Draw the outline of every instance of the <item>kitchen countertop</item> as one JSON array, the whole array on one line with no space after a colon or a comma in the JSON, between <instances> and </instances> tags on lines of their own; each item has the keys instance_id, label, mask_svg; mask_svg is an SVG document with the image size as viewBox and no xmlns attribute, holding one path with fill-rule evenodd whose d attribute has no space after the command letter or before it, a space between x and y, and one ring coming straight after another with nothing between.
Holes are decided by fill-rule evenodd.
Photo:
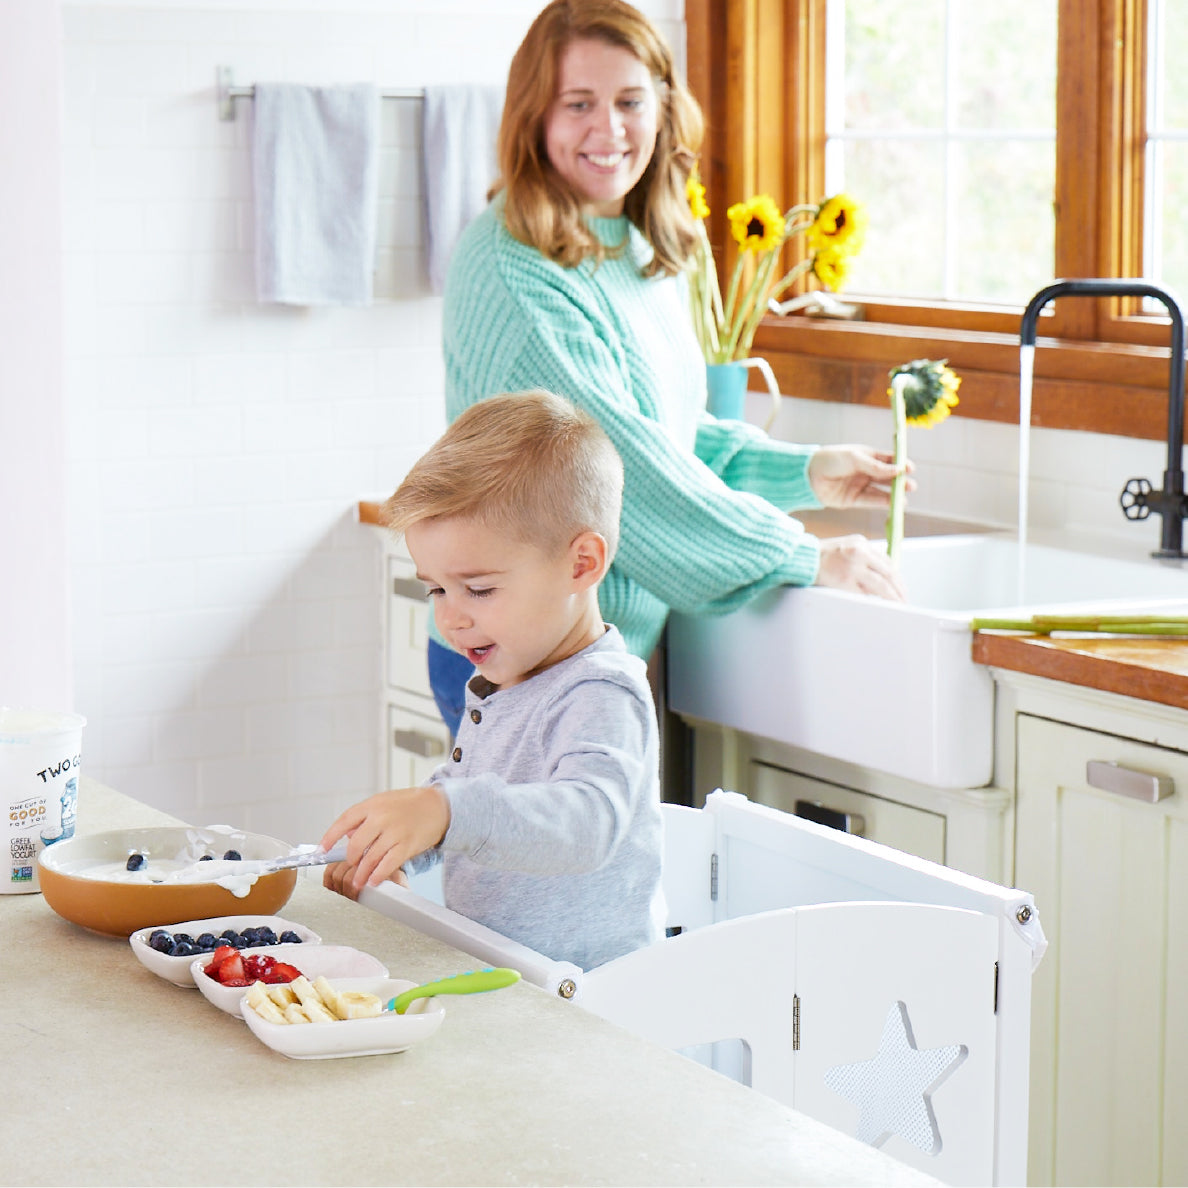
<instances>
[{"instance_id":1,"label":"kitchen countertop","mask_svg":"<svg viewBox=\"0 0 1188 1188\"><path fill-rule=\"evenodd\" d=\"M935 1180L855 1140L524 982L494 994L447 1000L445 1022L436 1034L402 1054L321 1061L291 1061L258 1043L241 1021L210 1006L195 990L177 988L137 963L126 941L87 932L56 916L39 894L0 895L0 1040L7 1091L0 1115L0 1183L25 1185L444 1184L936 1184ZM379 957L396 976L424 980L474 967L467 955L323 889L316 874L302 876L282 915L315 929L326 942L351 945ZM79 799L79 832L180 822L84 776Z\"/></svg>"},{"instance_id":2,"label":"kitchen countertop","mask_svg":"<svg viewBox=\"0 0 1188 1188\"><path fill-rule=\"evenodd\" d=\"M975 662L1188 710L1188 639L1105 636L1049 636L1009 634L986 631L973 634L972 655Z\"/></svg>"}]
</instances>

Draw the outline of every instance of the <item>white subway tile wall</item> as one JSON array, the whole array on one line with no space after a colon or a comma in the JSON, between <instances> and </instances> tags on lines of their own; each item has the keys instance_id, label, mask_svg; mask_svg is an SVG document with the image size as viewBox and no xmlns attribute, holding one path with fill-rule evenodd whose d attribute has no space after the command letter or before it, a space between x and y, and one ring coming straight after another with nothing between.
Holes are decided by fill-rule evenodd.
<instances>
[{"instance_id":1,"label":"white subway tile wall","mask_svg":"<svg viewBox=\"0 0 1188 1188\"><path fill-rule=\"evenodd\" d=\"M376 303L365 309L295 309L255 304L249 100L238 100L233 123L218 120L216 67L229 66L238 85L277 80L316 84L370 80L383 88L454 82L503 82L512 53L543 0L259 0L250 7L228 2L64 0L64 211L67 395L76 706L88 717L84 746L86 773L196 823L227 822L298 842L316 840L341 808L380 789L381 579L377 530L354 522L358 498L386 495L444 427L439 300L428 293L422 238L419 101L383 101ZM641 3L678 47L684 44L681 0Z\"/></svg>"}]
</instances>

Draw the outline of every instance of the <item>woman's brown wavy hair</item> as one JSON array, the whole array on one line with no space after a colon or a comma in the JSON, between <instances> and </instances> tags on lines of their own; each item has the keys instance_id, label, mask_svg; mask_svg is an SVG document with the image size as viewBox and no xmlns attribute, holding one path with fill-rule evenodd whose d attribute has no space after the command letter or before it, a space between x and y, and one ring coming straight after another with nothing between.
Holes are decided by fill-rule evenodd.
<instances>
[{"instance_id":1,"label":"woman's brown wavy hair","mask_svg":"<svg viewBox=\"0 0 1188 1188\"><path fill-rule=\"evenodd\" d=\"M589 256L601 261L608 252L586 225L579 200L548 160L545 143L545 123L556 97L560 58L573 40L599 40L630 51L647 67L655 82L659 104L659 128L654 153L641 179L625 197L624 213L650 243L655 253L645 274L673 274L685 268L695 244L695 229L686 194L686 182L701 145L704 125L700 107L675 74L672 53L660 33L643 14L623 0L553 0L535 19L511 62L498 143L499 177L490 194L505 192L504 219L510 233L561 265L572 267Z\"/></svg>"}]
</instances>

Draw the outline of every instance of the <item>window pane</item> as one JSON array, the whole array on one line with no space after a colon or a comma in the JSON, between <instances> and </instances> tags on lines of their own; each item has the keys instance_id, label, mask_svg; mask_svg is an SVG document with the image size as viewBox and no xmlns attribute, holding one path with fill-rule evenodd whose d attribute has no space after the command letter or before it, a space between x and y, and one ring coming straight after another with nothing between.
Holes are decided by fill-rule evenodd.
<instances>
[{"instance_id":1,"label":"window pane","mask_svg":"<svg viewBox=\"0 0 1188 1188\"><path fill-rule=\"evenodd\" d=\"M1001 0L978 6L967 0L829 0L826 136L826 184L830 193L844 189L866 205L869 221L867 244L851 275L851 292L1020 305L1054 275L1055 119L1057 0Z\"/></svg>"},{"instance_id":2,"label":"window pane","mask_svg":"<svg viewBox=\"0 0 1188 1188\"><path fill-rule=\"evenodd\" d=\"M955 259L957 267L956 290L989 300L1017 304L1053 280L1055 222L1052 201L1055 150L1053 144L1014 141L962 144L955 156L954 170L957 189Z\"/></svg>"},{"instance_id":3,"label":"window pane","mask_svg":"<svg viewBox=\"0 0 1188 1188\"><path fill-rule=\"evenodd\" d=\"M1146 115L1148 136L1145 173L1144 274L1148 279L1172 289L1181 301L1188 300L1188 233L1182 216L1188 197L1188 73L1182 67L1188 47L1188 6L1181 1L1149 0L1148 70ZM1146 303L1151 312L1163 313L1162 306L1156 302Z\"/></svg>"},{"instance_id":4,"label":"window pane","mask_svg":"<svg viewBox=\"0 0 1188 1188\"><path fill-rule=\"evenodd\" d=\"M937 81L943 79L945 55L944 0L846 0L844 11L845 65L844 115L846 128L940 128L944 115L943 92Z\"/></svg>"},{"instance_id":5,"label":"window pane","mask_svg":"<svg viewBox=\"0 0 1188 1188\"><path fill-rule=\"evenodd\" d=\"M927 297L943 290L944 253L936 248L938 230L944 226L944 149L939 143L904 140L858 140L845 145L846 189L871 211L865 246L852 268L848 285L850 291L889 296Z\"/></svg>"},{"instance_id":6,"label":"window pane","mask_svg":"<svg viewBox=\"0 0 1188 1188\"><path fill-rule=\"evenodd\" d=\"M959 3L953 6L951 42L954 47L954 78L957 124L962 128L1024 129L1054 134L1055 125L1056 4L1034 0L997 0L990 4Z\"/></svg>"}]
</instances>

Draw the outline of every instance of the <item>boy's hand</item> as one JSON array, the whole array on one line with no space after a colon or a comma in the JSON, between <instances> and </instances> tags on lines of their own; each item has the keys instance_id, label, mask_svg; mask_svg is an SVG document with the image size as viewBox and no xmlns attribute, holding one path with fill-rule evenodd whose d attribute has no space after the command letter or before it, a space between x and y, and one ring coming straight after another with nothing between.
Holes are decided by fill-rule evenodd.
<instances>
[{"instance_id":1,"label":"boy's hand","mask_svg":"<svg viewBox=\"0 0 1188 1188\"><path fill-rule=\"evenodd\" d=\"M449 801L438 788L430 786L400 789L380 793L346 810L331 826L322 839L322 847L328 849L344 835L350 835L347 860L327 867L324 876L324 885L354 899L365 885L376 885L395 875L407 860L438 844L444 837L450 822Z\"/></svg>"}]
</instances>

